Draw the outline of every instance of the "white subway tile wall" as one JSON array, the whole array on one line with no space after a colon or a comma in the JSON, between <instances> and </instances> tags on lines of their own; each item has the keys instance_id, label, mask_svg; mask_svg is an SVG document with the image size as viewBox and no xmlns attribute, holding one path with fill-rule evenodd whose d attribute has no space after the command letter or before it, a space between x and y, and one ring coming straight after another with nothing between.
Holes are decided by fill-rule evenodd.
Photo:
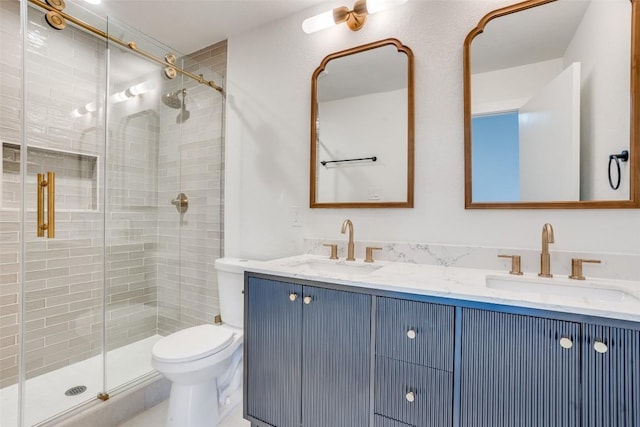
<instances>
[{"instance_id":1,"label":"white subway tile wall","mask_svg":"<svg viewBox=\"0 0 640 427\"><path fill-rule=\"evenodd\" d=\"M222 255L223 167L223 95L191 80L162 78L161 67L142 64L142 59L111 46L111 68L107 75L105 42L71 26L58 32L45 25L42 12L30 7L27 45L21 50L19 1L0 1L0 143L21 144L21 55L25 53L27 92L25 121L27 145L38 147L39 153L59 168L57 186L56 239L36 238L35 177L37 162L29 161L25 218L24 330L20 333L20 213L22 189L14 158L3 159L0 217L0 389L18 381L19 343L24 341L27 379L101 353L104 330L108 351L159 333L164 335L184 327L211 322L219 312L214 260ZM184 57L187 69L198 74L224 76L226 68L226 41ZM105 92L113 93L144 81L150 81L156 90L127 102L109 106L108 125L101 104ZM190 118L179 125L175 118L182 110L169 108L160 102L160 94L186 88L185 106ZM170 202L182 191L189 197L189 210L181 216ZM70 113L92 103L99 107L95 112L74 115ZM106 309L106 329L103 324L103 309Z\"/></svg>"}]
</instances>

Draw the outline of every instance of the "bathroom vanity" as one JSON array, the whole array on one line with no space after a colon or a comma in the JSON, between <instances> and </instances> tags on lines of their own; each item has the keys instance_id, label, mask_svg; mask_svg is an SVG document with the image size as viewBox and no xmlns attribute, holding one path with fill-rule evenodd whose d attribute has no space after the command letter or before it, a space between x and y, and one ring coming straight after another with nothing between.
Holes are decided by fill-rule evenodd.
<instances>
[{"instance_id":1,"label":"bathroom vanity","mask_svg":"<svg viewBox=\"0 0 640 427\"><path fill-rule=\"evenodd\" d=\"M317 256L307 255L262 263L250 263L245 273L245 344L244 415L254 427L365 426L386 427L425 426L639 426L640 420L640 283L615 280L573 281L561 278L540 279L532 275L516 276L494 271L396 263L372 263L333 261Z\"/></svg>"}]
</instances>

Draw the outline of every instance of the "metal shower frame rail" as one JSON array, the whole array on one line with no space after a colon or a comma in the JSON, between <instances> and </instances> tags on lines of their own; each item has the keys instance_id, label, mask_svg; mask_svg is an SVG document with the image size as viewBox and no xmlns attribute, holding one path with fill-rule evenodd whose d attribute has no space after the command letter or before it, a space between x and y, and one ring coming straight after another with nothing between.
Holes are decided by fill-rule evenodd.
<instances>
[{"instance_id":1,"label":"metal shower frame rail","mask_svg":"<svg viewBox=\"0 0 640 427\"><path fill-rule=\"evenodd\" d=\"M183 75L195 80L220 92L223 92L223 88L217 85L215 82L204 79L202 75L197 75L176 66L167 60L159 58L143 50L139 49L134 41L126 42L86 23L85 22L65 13L61 10L39 0L27 0L31 3L44 9L58 14L65 19L71 22L79 27L107 40L111 41L140 55L152 61L165 66Z\"/></svg>"}]
</instances>

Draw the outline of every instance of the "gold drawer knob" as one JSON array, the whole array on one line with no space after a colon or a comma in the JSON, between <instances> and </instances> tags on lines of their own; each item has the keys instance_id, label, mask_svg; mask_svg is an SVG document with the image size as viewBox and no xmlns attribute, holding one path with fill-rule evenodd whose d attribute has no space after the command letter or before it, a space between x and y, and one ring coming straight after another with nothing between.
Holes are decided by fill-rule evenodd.
<instances>
[{"instance_id":1,"label":"gold drawer knob","mask_svg":"<svg viewBox=\"0 0 640 427\"><path fill-rule=\"evenodd\" d=\"M290 293L289 297L290 301L294 302L297 298L297 294L295 293Z\"/></svg>"},{"instance_id":2,"label":"gold drawer knob","mask_svg":"<svg viewBox=\"0 0 640 427\"><path fill-rule=\"evenodd\" d=\"M413 403L415 399L415 393L411 391L412 392L408 392L405 397L406 397L406 399L409 403Z\"/></svg>"},{"instance_id":3,"label":"gold drawer knob","mask_svg":"<svg viewBox=\"0 0 640 427\"><path fill-rule=\"evenodd\" d=\"M565 349L569 349L572 348L573 344L572 340L571 339L566 337L562 337L560 340L560 346Z\"/></svg>"},{"instance_id":4,"label":"gold drawer knob","mask_svg":"<svg viewBox=\"0 0 640 427\"><path fill-rule=\"evenodd\" d=\"M305 296L303 300L305 304L309 305L312 301L312 297L309 296Z\"/></svg>"},{"instance_id":5,"label":"gold drawer knob","mask_svg":"<svg viewBox=\"0 0 640 427\"><path fill-rule=\"evenodd\" d=\"M595 341L593 346L595 351L602 354L607 352L608 350L608 346L603 342L599 341Z\"/></svg>"},{"instance_id":6,"label":"gold drawer knob","mask_svg":"<svg viewBox=\"0 0 640 427\"><path fill-rule=\"evenodd\" d=\"M413 329L409 329L406 334L407 334L407 337L412 340L416 338L417 334L415 330Z\"/></svg>"}]
</instances>

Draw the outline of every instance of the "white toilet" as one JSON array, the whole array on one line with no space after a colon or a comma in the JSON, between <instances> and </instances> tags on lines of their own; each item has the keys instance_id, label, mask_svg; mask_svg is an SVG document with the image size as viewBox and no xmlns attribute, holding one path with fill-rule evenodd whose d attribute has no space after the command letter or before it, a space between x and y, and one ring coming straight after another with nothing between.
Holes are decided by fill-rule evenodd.
<instances>
[{"instance_id":1,"label":"white toilet","mask_svg":"<svg viewBox=\"0 0 640 427\"><path fill-rule=\"evenodd\" d=\"M223 258L215 261L218 283L220 307L223 324L219 325L207 324L188 328L164 337L152 347L152 367L172 382L169 403L169 407L166 425L173 427L214 427L241 401L242 395L243 308L244 264L246 260Z\"/></svg>"}]
</instances>

